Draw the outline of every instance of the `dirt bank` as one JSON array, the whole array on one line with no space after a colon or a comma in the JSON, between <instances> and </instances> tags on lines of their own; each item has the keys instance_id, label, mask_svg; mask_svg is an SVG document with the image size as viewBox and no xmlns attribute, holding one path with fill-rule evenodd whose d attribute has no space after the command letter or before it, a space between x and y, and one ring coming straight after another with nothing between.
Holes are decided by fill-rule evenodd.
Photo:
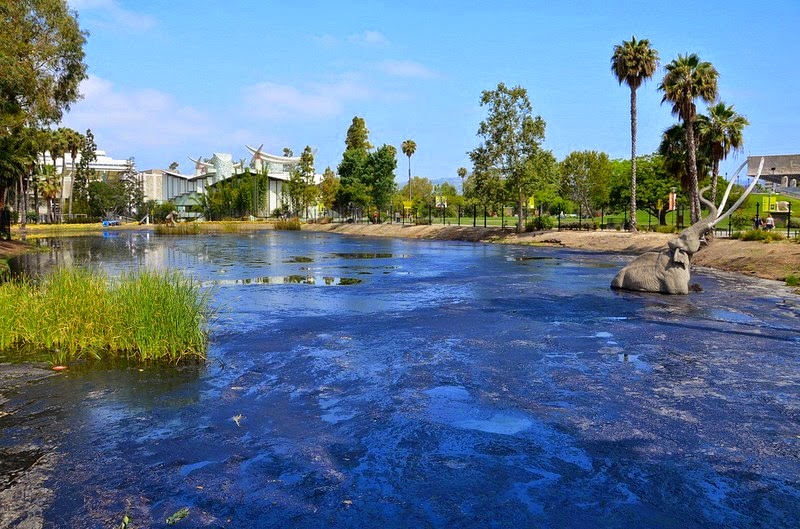
<instances>
[{"instance_id":1,"label":"dirt bank","mask_svg":"<svg viewBox=\"0 0 800 529\"><path fill-rule=\"evenodd\" d=\"M370 225L337 224L313 225L302 226L307 230L332 232L352 235L451 240L553 246L594 251L620 253L632 255L665 248L668 240L675 235L655 233L631 233L614 231L594 232L580 232L574 231L526 233L518 235L507 229L448 226L405 226L394 224ZM788 275L800 276L800 244L787 241L773 242L769 244L726 239L714 239L709 246L704 246L693 258L693 265L746 274L766 279L785 281Z\"/></svg>"}]
</instances>

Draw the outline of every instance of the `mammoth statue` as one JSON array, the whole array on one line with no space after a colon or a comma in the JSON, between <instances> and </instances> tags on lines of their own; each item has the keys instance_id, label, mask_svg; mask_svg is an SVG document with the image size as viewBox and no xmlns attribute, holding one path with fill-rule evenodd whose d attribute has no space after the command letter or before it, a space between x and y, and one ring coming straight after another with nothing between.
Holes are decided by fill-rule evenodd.
<instances>
[{"instance_id":1,"label":"mammoth statue","mask_svg":"<svg viewBox=\"0 0 800 529\"><path fill-rule=\"evenodd\" d=\"M610 285L615 289L672 294L688 294L692 255L699 250L706 234L712 230L714 226L734 212L743 202L750 193L760 177L764 162L762 157L756 176L736 203L725 214L721 213L727 200L734 181L747 162L743 163L739 168L726 189L719 208L702 196L705 189L700 192L700 200L709 208L709 214L681 232L678 236L668 242L668 248L659 252L647 252L637 257L616 274Z\"/></svg>"}]
</instances>

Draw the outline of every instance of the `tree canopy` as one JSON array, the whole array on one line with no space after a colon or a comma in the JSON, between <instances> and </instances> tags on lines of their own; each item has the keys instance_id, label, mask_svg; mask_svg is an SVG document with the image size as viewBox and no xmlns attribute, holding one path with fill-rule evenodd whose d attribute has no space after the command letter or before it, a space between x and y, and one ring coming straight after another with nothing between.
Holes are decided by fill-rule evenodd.
<instances>
[{"instance_id":1,"label":"tree canopy","mask_svg":"<svg viewBox=\"0 0 800 529\"><path fill-rule=\"evenodd\" d=\"M488 116L480 123L477 135L482 139L482 143L468 153L474 165L475 188L478 193L487 193L485 198L491 198L487 192L493 189L504 188L506 195L513 197L517 204L518 217L517 230L523 231L523 211L528 198L555 175L555 160L550 152L542 149L541 144L545 135L545 121L538 115L534 116L532 106L528 98L526 89L519 86L509 88L503 83L499 83L496 89L482 91L481 106L488 106Z\"/></svg>"}]
</instances>

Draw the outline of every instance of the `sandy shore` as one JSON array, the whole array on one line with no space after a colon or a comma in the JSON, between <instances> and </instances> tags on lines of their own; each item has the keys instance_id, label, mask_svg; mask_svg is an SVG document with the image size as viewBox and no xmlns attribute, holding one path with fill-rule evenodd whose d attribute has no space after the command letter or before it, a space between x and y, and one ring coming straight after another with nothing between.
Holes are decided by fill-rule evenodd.
<instances>
[{"instance_id":1,"label":"sandy shore","mask_svg":"<svg viewBox=\"0 0 800 529\"><path fill-rule=\"evenodd\" d=\"M370 225L336 224L316 225L303 225L305 230L332 232L351 235L434 239L553 246L602 252L610 252L634 255L649 251L665 249L668 240L676 235L644 232L634 234L614 231L597 232L593 231L554 231L517 234L508 229L447 226L405 226L394 224ZM800 277L800 244L788 241L765 243L723 239L714 239L711 244L702 248L693 258L693 265L750 275L770 280L785 281L789 275Z\"/></svg>"}]
</instances>

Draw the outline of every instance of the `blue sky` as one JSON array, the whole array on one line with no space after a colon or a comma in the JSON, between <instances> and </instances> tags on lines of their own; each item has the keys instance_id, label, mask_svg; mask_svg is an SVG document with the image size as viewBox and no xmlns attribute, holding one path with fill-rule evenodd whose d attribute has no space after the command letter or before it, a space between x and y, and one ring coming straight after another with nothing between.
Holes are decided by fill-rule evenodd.
<instances>
[{"instance_id":1,"label":"blue sky","mask_svg":"<svg viewBox=\"0 0 800 529\"><path fill-rule=\"evenodd\" d=\"M800 153L800 1L768 0L756 4L742 0L598 1L357 1L68 0L90 34L86 49L90 77L82 86L83 97L64 118L63 125L82 131L92 128L99 147L117 158L135 157L138 169L164 168L176 160L184 173L194 171L188 156L210 156L212 152L229 152L236 159L248 157L244 143L278 154L288 145L298 155L307 144L316 150L316 171L340 163L347 128L355 115L365 118L374 146L414 139L418 149L411 161L413 174L437 180L455 178L457 167L471 167L466 153L480 143L475 133L486 111L479 106L480 94L501 82L526 88L535 111L547 122L545 146L560 159L575 150L600 150L617 159L630 157L629 89L619 85L609 70L613 46L633 36L649 39L662 58L656 76L638 91L639 124L638 153L655 151L662 131L675 122L657 89L665 64L681 53L696 53L719 69L720 98L750 120L743 153L723 164L721 172L733 172L747 154ZM407 160L400 153L397 172L399 182L407 175Z\"/></svg>"}]
</instances>

